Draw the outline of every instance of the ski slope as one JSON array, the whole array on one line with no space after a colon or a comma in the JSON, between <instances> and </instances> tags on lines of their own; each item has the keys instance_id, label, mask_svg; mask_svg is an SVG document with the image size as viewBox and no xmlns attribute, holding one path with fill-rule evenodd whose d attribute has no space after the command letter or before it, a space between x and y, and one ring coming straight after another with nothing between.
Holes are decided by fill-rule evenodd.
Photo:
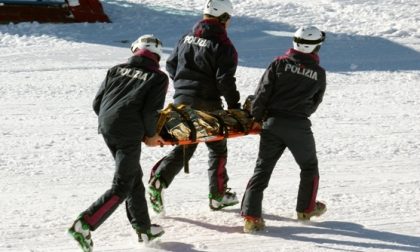
<instances>
[{"instance_id":1,"label":"ski slope","mask_svg":"<svg viewBox=\"0 0 420 252\"><path fill-rule=\"evenodd\" d=\"M277 164L264 196L263 207L267 228L262 232L247 235L242 232L243 222L237 206L214 212L208 208L207 148L201 144L190 162L190 174L180 173L165 194L166 215L157 217L149 207L153 222L162 225L166 232L159 241L148 246L139 243L127 220L123 204L98 230L92 233L96 251L116 252L157 251L187 252L208 251L321 251L420 251L420 15L420 4L413 0L332 0L310 1L233 0L235 13L229 32L239 54L237 82L243 101L247 95L252 94L266 66L291 46L291 34L301 25L313 24L327 32L327 40L321 50L321 65L326 68L328 85L324 100L316 114L311 117L317 146L321 177L318 198L327 203L328 213L307 225L295 221L295 207L300 170L287 150ZM114 170L112 158L101 136L97 134L97 119L91 107L92 100L109 67L125 61L130 55L129 44L141 34L152 33L163 40L165 56L160 63L164 70L165 61L179 37L200 19L203 1L179 0L113 0L104 2L104 7L113 24L47 24L27 23L0 26L0 252L18 252L79 251L77 244L64 233L78 214L86 208L110 186ZM258 149L259 136L247 136L228 140L229 155L227 167L230 178L229 186L241 197L252 174ZM144 146L141 159L145 184L153 164L171 150L170 146L152 148ZM173 89L170 85L165 103L172 102Z\"/></svg>"}]
</instances>

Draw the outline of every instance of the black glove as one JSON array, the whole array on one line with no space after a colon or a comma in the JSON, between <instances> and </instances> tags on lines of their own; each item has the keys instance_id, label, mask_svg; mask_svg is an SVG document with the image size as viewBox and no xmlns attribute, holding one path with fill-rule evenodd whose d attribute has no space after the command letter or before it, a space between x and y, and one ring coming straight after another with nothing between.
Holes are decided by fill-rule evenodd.
<instances>
[{"instance_id":1,"label":"black glove","mask_svg":"<svg viewBox=\"0 0 420 252\"><path fill-rule=\"evenodd\" d=\"M240 109L241 107L241 103L235 103L237 104L232 104L228 105L228 109Z\"/></svg>"}]
</instances>

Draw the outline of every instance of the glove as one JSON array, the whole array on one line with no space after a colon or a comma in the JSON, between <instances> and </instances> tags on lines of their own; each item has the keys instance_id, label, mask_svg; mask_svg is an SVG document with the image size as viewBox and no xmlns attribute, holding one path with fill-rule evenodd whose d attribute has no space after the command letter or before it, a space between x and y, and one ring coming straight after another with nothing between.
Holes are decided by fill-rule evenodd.
<instances>
[{"instance_id":1,"label":"glove","mask_svg":"<svg viewBox=\"0 0 420 252\"><path fill-rule=\"evenodd\" d=\"M228 105L228 109L240 109L241 107L241 103L235 103L237 104L232 104Z\"/></svg>"}]
</instances>

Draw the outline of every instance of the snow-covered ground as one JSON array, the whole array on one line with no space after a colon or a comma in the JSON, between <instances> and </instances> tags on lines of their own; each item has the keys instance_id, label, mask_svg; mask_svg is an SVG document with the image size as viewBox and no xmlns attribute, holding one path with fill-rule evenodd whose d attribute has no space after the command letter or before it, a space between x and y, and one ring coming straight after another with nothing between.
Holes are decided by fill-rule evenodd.
<instances>
[{"instance_id":1,"label":"snow-covered ground","mask_svg":"<svg viewBox=\"0 0 420 252\"><path fill-rule=\"evenodd\" d=\"M166 232L160 241L149 247L137 243L135 235L126 219L123 206L93 234L96 251L338 251L420 251L420 4L415 0L321 0L272 1L266 0L233 0L236 14L229 31L239 53L240 61L237 77L242 99L253 92L264 69L274 57L283 53L290 45L290 35L299 25L314 24L327 32L327 40L321 51L321 63L327 70L328 86L324 101L312 119L317 145L321 176L319 198L328 204L328 213L306 225L294 221L299 171L289 151L280 159L265 194L263 206L267 229L257 234L244 234L238 205L216 213L208 209L207 149L200 145L190 164L191 174L180 173L166 193L166 217L156 216L150 208L153 221L163 226ZM24 24L0 25L0 251L79 251L77 245L65 233L74 218L109 187L114 171L113 160L100 135L96 134L97 121L91 107L93 97L108 68L130 57L129 43L141 34L153 33L163 40L166 54L161 63L162 67L178 37L200 18L202 1L180 0L120 0L104 2L104 8L114 22L110 24ZM229 184L241 198L253 170L258 148L258 135L229 140L228 171L231 179ZM146 183L150 168L172 148L143 148L141 161ZM170 87L166 103L171 102L173 91Z\"/></svg>"}]
</instances>

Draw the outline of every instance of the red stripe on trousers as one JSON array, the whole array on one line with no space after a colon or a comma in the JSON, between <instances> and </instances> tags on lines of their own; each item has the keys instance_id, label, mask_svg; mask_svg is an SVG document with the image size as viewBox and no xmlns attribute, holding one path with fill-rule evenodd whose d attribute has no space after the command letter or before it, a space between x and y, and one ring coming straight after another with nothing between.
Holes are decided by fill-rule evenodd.
<instances>
[{"instance_id":1,"label":"red stripe on trousers","mask_svg":"<svg viewBox=\"0 0 420 252\"><path fill-rule=\"evenodd\" d=\"M89 225L94 227L100 221L103 216L117 204L119 204L120 199L119 197L114 195L106 202L92 215L91 216L87 215L84 216L84 219Z\"/></svg>"},{"instance_id":2,"label":"red stripe on trousers","mask_svg":"<svg viewBox=\"0 0 420 252\"><path fill-rule=\"evenodd\" d=\"M226 158L223 157L219 159L219 163L217 169L217 178L218 190L220 194L223 194L224 192L224 174L225 170Z\"/></svg>"},{"instance_id":3,"label":"red stripe on trousers","mask_svg":"<svg viewBox=\"0 0 420 252\"><path fill-rule=\"evenodd\" d=\"M310 201L310 203L308 207L305 211L307 213L308 213L314 210L316 205L316 200L318 188L319 182L319 176L315 176L314 179L313 184L312 195Z\"/></svg>"}]
</instances>

